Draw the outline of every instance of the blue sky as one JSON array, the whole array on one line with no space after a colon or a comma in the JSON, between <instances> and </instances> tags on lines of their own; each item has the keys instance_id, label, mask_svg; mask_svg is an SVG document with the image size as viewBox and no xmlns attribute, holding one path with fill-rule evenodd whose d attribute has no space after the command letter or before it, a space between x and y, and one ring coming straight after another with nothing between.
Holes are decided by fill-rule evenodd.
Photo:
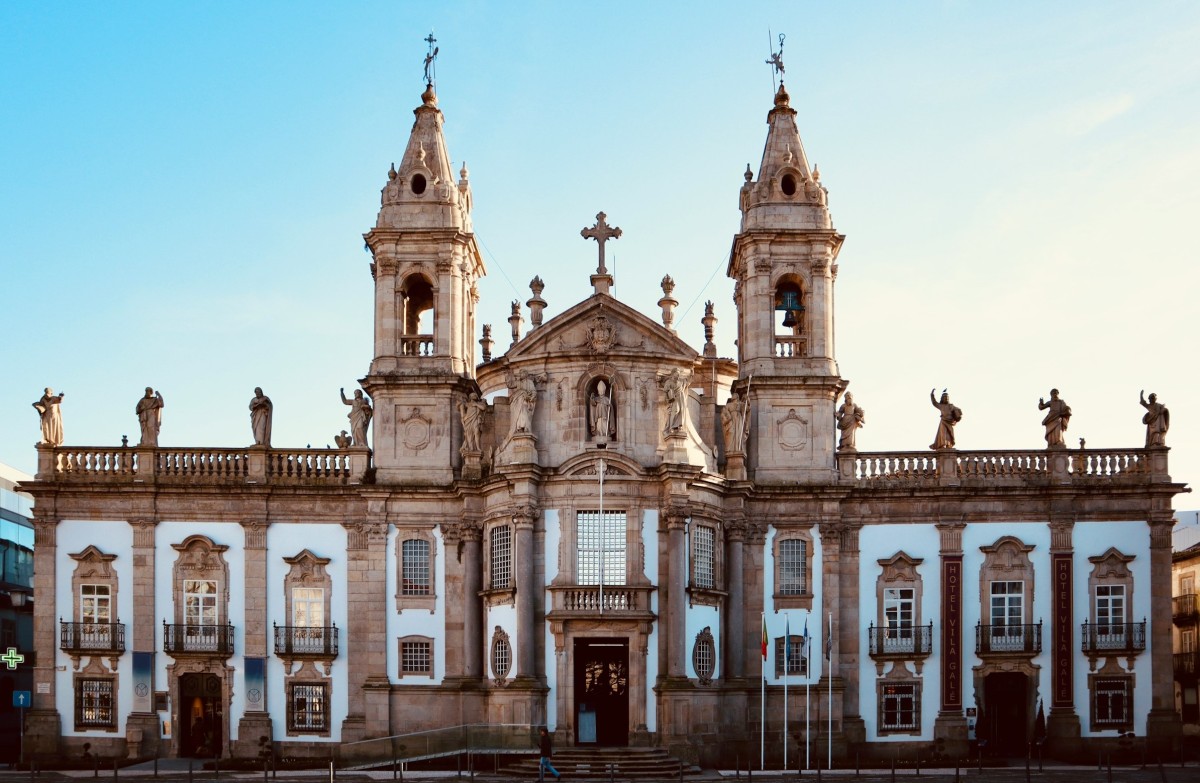
<instances>
[{"instance_id":1,"label":"blue sky","mask_svg":"<svg viewBox=\"0 0 1200 783\"><path fill-rule=\"evenodd\" d=\"M924 450L937 426L927 391L946 387L965 414L957 435L963 449L1029 449L1043 446L1037 400L1057 386L1075 411L1068 440L1098 448L1142 445L1138 390L1156 391L1173 412L1171 471L1176 480L1200 482L1196 220L1200 199L1200 6L1187 2L1119 3L319 3L0 4L0 315L6 340L0 398L0 461L32 472L39 426L31 405L46 384L67 392L63 412L67 443L100 447L137 434L133 406L147 384L165 395L163 445L238 446L250 441L247 405L257 385L275 400L275 444L325 446L346 423L338 387L352 388L370 362L372 286L361 236L373 223L389 163L400 158L422 87L421 63L430 29L438 39L437 85L450 153L471 170L476 232L485 249L482 315L502 337L511 299L529 299L528 280L543 277L549 317L589 294L596 247L578 236L601 209L625 234L613 244L617 296L653 315L663 274L675 277L679 333L698 348L704 300L717 303L717 347L733 356L732 282L724 277L744 166L759 164L772 92L767 33L785 33L786 80L810 160L820 165L836 227L846 235L837 280L837 357L868 419L858 441L863 450Z\"/></svg>"}]
</instances>

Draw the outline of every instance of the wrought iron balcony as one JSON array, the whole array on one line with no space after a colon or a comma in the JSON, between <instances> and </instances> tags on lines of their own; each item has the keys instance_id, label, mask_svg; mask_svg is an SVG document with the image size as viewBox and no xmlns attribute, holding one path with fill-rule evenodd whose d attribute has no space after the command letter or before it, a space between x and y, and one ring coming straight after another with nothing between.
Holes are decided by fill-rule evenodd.
<instances>
[{"instance_id":1,"label":"wrought iron balcony","mask_svg":"<svg viewBox=\"0 0 1200 783\"><path fill-rule=\"evenodd\" d=\"M1175 625L1188 625L1200 621L1200 595L1191 593L1172 597L1172 615Z\"/></svg>"},{"instance_id":2,"label":"wrought iron balcony","mask_svg":"<svg viewBox=\"0 0 1200 783\"><path fill-rule=\"evenodd\" d=\"M931 654L933 634L933 623L923 626L900 626L876 627L872 625L868 628L869 655L874 658L892 658L907 659L922 658Z\"/></svg>"},{"instance_id":3,"label":"wrought iron balcony","mask_svg":"<svg viewBox=\"0 0 1200 783\"><path fill-rule=\"evenodd\" d=\"M336 658L339 651L339 634L336 625L326 627L282 626L274 625L275 654L280 657L293 658Z\"/></svg>"},{"instance_id":4,"label":"wrought iron balcony","mask_svg":"<svg viewBox=\"0 0 1200 783\"><path fill-rule=\"evenodd\" d=\"M1042 622L1034 624L990 625L978 624L976 628L976 654L981 656L988 655L1010 656L1017 655L1022 656L1039 654L1042 649Z\"/></svg>"},{"instance_id":5,"label":"wrought iron balcony","mask_svg":"<svg viewBox=\"0 0 1200 783\"><path fill-rule=\"evenodd\" d=\"M1146 621L1139 623L1091 624L1086 622L1082 624L1082 651L1089 654L1122 653L1130 654L1146 650Z\"/></svg>"},{"instance_id":6,"label":"wrought iron balcony","mask_svg":"<svg viewBox=\"0 0 1200 783\"><path fill-rule=\"evenodd\" d=\"M1190 652L1174 653L1173 658L1174 679L1181 681L1195 681L1200 670L1200 651L1192 651Z\"/></svg>"},{"instance_id":7,"label":"wrought iron balcony","mask_svg":"<svg viewBox=\"0 0 1200 783\"><path fill-rule=\"evenodd\" d=\"M230 657L234 651L234 627L229 625L169 624L163 623L163 646L165 652L175 657L186 656L211 656Z\"/></svg>"},{"instance_id":8,"label":"wrought iron balcony","mask_svg":"<svg viewBox=\"0 0 1200 783\"><path fill-rule=\"evenodd\" d=\"M60 649L71 654L122 654L125 650L125 625L121 623L64 622L60 620Z\"/></svg>"}]
</instances>

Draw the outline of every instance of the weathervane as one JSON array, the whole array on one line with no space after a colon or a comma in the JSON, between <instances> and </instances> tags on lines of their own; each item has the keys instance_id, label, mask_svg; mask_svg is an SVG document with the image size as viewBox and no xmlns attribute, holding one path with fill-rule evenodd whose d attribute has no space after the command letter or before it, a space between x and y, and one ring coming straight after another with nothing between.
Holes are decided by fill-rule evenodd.
<instances>
[{"instance_id":1,"label":"weathervane","mask_svg":"<svg viewBox=\"0 0 1200 783\"><path fill-rule=\"evenodd\" d=\"M772 51L770 58L764 62L772 67L772 76L778 75L781 83L785 69L783 59L783 48L786 35L781 32L778 36L779 52ZM770 30L769 32L769 41L770 39Z\"/></svg>"},{"instance_id":2,"label":"weathervane","mask_svg":"<svg viewBox=\"0 0 1200 783\"><path fill-rule=\"evenodd\" d=\"M435 46L437 41L432 32L423 40L428 44L428 52L424 59L424 77L427 84L433 86L436 79L436 72L435 61L439 51L439 48Z\"/></svg>"}]
</instances>

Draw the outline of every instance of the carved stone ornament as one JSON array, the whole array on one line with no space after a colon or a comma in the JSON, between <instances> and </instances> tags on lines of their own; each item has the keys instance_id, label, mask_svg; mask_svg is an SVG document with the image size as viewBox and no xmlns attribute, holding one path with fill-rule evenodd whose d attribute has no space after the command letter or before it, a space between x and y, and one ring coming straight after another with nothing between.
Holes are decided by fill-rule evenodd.
<instances>
[{"instance_id":1,"label":"carved stone ornament","mask_svg":"<svg viewBox=\"0 0 1200 783\"><path fill-rule=\"evenodd\" d=\"M805 447L809 439L809 424L807 420L797 414L795 409L791 408L785 416L780 419L777 425L777 435L780 448L786 451L796 451Z\"/></svg>"},{"instance_id":2,"label":"carved stone ornament","mask_svg":"<svg viewBox=\"0 0 1200 783\"><path fill-rule=\"evenodd\" d=\"M610 322L606 316L600 315L595 317L587 328L584 346L596 353L602 355L607 354L609 350L617 345L617 327Z\"/></svg>"},{"instance_id":3,"label":"carved stone ornament","mask_svg":"<svg viewBox=\"0 0 1200 783\"><path fill-rule=\"evenodd\" d=\"M422 415L419 407L412 407L408 416L400 419L401 425L402 443L406 448L417 451L424 449L429 443L432 423L430 419Z\"/></svg>"}]
</instances>

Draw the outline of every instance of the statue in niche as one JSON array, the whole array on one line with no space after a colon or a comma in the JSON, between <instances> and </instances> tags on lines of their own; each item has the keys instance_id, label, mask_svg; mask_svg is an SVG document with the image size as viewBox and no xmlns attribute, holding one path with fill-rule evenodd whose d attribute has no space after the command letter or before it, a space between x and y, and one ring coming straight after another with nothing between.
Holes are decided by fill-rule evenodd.
<instances>
[{"instance_id":1,"label":"statue in niche","mask_svg":"<svg viewBox=\"0 0 1200 783\"><path fill-rule=\"evenodd\" d=\"M54 447L61 446L64 439L60 408L65 392L55 395L52 388L46 386L43 397L32 404L40 416L42 437L41 444ZM1151 398L1155 398L1152 393Z\"/></svg>"},{"instance_id":2,"label":"statue in niche","mask_svg":"<svg viewBox=\"0 0 1200 783\"><path fill-rule=\"evenodd\" d=\"M954 448L955 444L955 427L962 417L962 410L951 404L946 388L944 389L939 402L934 395L935 390L931 388L930 397L932 405L939 410L941 416L938 429L933 443L929 446L932 450Z\"/></svg>"},{"instance_id":3,"label":"statue in niche","mask_svg":"<svg viewBox=\"0 0 1200 783\"><path fill-rule=\"evenodd\" d=\"M688 395L688 374L677 368L663 378L662 385L666 401L666 424L663 432L664 437L668 437L673 433L684 428Z\"/></svg>"},{"instance_id":4,"label":"statue in niche","mask_svg":"<svg viewBox=\"0 0 1200 783\"><path fill-rule=\"evenodd\" d=\"M511 423L509 439L521 432L532 433L532 425L534 412L537 404L537 385L539 381L544 382L548 377L544 374L535 374L520 369L510 381L511 397L510 407L511 413Z\"/></svg>"},{"instance_id":5,"label":"statue in niche","mask_svg":"<svg viewBox=\"0 0 1200 783\"><path fill-rule=\"evenodd\" d=\"M156 392L150 387L146 387L144 395L136 405L135 412L138 416L141 433L139 446L148 447L157 447L161 423L161 412L164 405L163 397L160 392Z\"/></svg>"},{"instance_id":6,"label":"statue in niche","mask_svg":"<svg viewBox=\"0 0 1200 783\"><path fill-rule=\"evenodd\" d=\"M744 453L747 434L747 427L748 403L737 394L733 393L723 409L721 415L726 451L732 453Z\"/></svg>"},{"instance_id":7,"label":"statue in niche","mask_svg":"<svg viewBox=\"0 0 1200 783\"><path fill-rule=\"evenodd\" d=\"M249 406L254 445L259 446L270 446L273 410L273 405L270 399L263 394L261 387L256 387L254 396L250 402Z\"/></svg>"},{"instance_id":8,"label":"statue in niche","mask_svg":"<svg viewBox=\"0 0 1200 783\"><path fill-rule=\"evenodd\" d=\"M487 409L487 403L480 400L477 393L472 392L467 401L458 403L458 409L461 417L463 429L463 440L462 451L478 453L481 451L480 439L484 413Z\"/></svg>"},{"instance_id":9,"label":"statue in niche","mask_svg":"<svg viewBox=\"0 0 1200 783\"><path fill-rule=\"evenodd\" d=\"M847 392L844 397L844 401L837 411L836 415L838 428L841 433L837 449L841 451L846 450L856 450L856 431L865 424L865 411L854 403L852 392Z\"/></svg>"},{"instance_id":10,"label":"statue in niche","mask_svg":"<svg viewBox=\"0 0 1200 783\"><path fill-rule=\"evenodd\" d=\"M605 380L601 379L597 381L594 392L590 396L590 411L589 422L593 438L602 441L614 436L615 432L613 417L613 408L611 390Z\"/></svg>"},{"instance_id":11,"label":"statue in niche","mask_svg":"<svg viewBox=\"0 0 1200 783\"><path fill-rule=\"evenodd\" d=\"M364 392L360 389L355 389L353 399L348 399L344 393L344 387L340 391L342 402L351 408L347 415L351 426L352 442L354 446L367 447L366 433L373 414L373 409L369 399L365 397Z\"/></svg>"},{"instance_id":12,"label":"statue in niche","mask_svg":"<svg viewBox=\"0 0 1200 783\"><path fill-rule=\"evenodd\" d=\"M1147 402L1143 389L1139 394L1140 403L1147 411L1142 420L1146 427L1146 448L1165 446L1165 436L1169 428L1169 410L1161 403L1157 402L1157 395L1152 392Z\"/></svg>"},{"instance_id":13,"label":"statue in niche","mask_svg":"<svg viewBox=\"0 0 1200 783\"><path fill-rule=\"evenodd\" d=\"M1072 409L1060 398L1058 389L1051 389L1049 402L1043 398L1039 399L1039 410L1049 410L1041 423L1045 428L1045 439L1049 448L1065 448L1065 438L1063 434L1067 431Z\"/></svg>"}]
</instances>

